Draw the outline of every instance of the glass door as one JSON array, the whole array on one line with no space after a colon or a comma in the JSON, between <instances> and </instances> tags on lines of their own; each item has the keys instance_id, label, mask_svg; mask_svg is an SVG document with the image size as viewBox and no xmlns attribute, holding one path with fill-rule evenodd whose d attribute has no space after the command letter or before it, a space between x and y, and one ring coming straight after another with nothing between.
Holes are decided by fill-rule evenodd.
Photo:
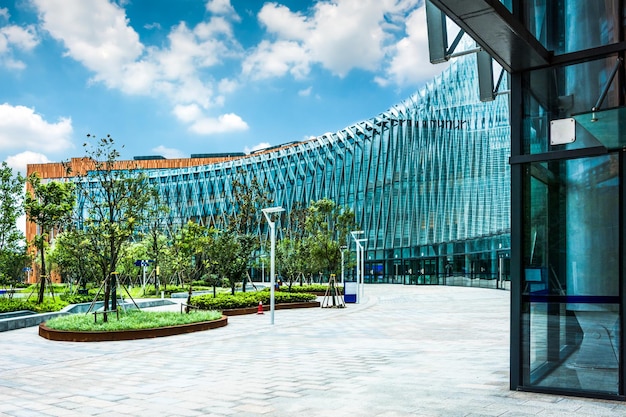
<instances>
[{"instance_id":1,"label":"glass door","mask_svg":"<svg viewBox=\"0 0 626 417\"><path fill-rule=\"evenodd\" d=\"M620 309L620 260L622 252L620 238L620 164L618 155L604 156L528 164L523 207L526 218L523 229L522 314L522 370L524 386L573 392L591 392L609 395L619 395L621 322Z\"/></svg>"}]
</instances>

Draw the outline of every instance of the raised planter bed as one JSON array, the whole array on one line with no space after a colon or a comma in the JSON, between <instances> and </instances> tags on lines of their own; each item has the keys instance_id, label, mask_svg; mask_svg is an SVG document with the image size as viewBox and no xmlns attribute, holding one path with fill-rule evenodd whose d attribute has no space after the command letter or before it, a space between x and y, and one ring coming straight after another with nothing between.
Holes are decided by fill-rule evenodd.
<instances>
[{"instance_id":1,"label":"raised planter bed","mask_svg":"<svg viewBox=\"0 0 626 417\"><path fill-rule=\"evenodd\" d=\"M176 326L146 329L115 331L106 331L86 332L57 330L46 327L44 322L39 325L39 335L47 339L57 341L86 342L115 341L162 337L207 330L222 327L227 325L227 318L224 314L220 319Z\"/></svg>"},{"instance_id":2,"label":"raised planter bed","mask_svg":"<svg viewBox=\"0 0 626 417\"><path fill-rule=\"evenodd\" d=\"M311 308L320 307L321 303L318 301L306 301L308 302L285 303L275 305L275 310L287 309L304 308ZM226 316L232 316L249 314L253 314L258 312L258 306L251 307L232 309L227 309L221 312ZM263 305L263 311L270 311L270 305Z\"/></svg>"}]
</instances>

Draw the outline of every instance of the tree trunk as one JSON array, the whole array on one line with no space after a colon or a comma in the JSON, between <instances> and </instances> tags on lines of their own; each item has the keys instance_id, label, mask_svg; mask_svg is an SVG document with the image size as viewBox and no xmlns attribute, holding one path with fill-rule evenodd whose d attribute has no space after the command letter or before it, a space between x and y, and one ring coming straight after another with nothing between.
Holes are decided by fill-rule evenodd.
<instances>
[{"instance_id":1,"label":"tree trunk","mask_svg":"<svg viewBox=\"0 0 626 417\"><path fill-rule=\"evenodd\" d=\"M46 276L45 256L44 249L44 243L43 236L40 236L41 240L40 250L41 258L41 266L40 283L37 303L39 304L43 303L45 290Z\"/></svg>"},{"instance_id":2,"label":"tree trunk","mask_svg":"<svg viewBox=\"0 0 626 417\"><path fill-rule=\"evenodd\" d=\"M108 317L106 312L109 308L110 290L110 281L108 277L105 277L104 298L103 311L104 309L103 317L103 321L106 322L108 321Z\"/></svg>"}]
</instances>

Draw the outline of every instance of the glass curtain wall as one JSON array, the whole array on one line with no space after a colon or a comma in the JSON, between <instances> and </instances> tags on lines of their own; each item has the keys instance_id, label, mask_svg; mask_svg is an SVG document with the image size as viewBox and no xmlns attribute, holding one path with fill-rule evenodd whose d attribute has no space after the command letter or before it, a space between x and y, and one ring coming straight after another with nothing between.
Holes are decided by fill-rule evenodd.
<instances>
[{"instance_id":1,"label":"glass curtain wall","mask_svg":"<svg viewBox=\"0 0 626 417\"><path fill-rule=\"evenodd\" d=\"M513 146L521 155L513 155L512 162L520 168L519 210L520 271L519 292L519 317L512 318L520 320L519 351L519 381L512 381L513 387L532 390L562 392L595 397L624 397L623 360L623 243L624 205L623 198L625 133L624 128L624 77L623 52L616 48L601 48L623 40L623 1L536 1L520 1L526 26L546 48L554 52L558 66L518 73L514 83L521 87L521 141ZM565 135L561 129L564 123L573 127Z\"/></svg>"}]
</instances>

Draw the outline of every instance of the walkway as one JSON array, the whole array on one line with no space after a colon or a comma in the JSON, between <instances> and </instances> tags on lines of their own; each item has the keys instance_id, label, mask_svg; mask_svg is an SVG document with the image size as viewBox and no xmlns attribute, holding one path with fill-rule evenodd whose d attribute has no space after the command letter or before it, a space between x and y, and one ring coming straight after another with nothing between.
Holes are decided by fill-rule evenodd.
<instances>
[{"instance_id":1,"label":"walkway","mask_svg":"<svg viewBox=\"0 0 626 417\"><path fill-rule=\"evenodd\" d=\"M508 391L509 335L508 291L455 287L378 285L366 287L367 302L341 309L276 310L274 326L270 325L270 314L230 317L228 326L210 331L171 337L126 342L80 343L53 342L39 337L35 327L0 333L0 416L321 416L372 416L389 417L412 416L625 416L625 403L516 392Z\"/></svg>"}]
</instances>

